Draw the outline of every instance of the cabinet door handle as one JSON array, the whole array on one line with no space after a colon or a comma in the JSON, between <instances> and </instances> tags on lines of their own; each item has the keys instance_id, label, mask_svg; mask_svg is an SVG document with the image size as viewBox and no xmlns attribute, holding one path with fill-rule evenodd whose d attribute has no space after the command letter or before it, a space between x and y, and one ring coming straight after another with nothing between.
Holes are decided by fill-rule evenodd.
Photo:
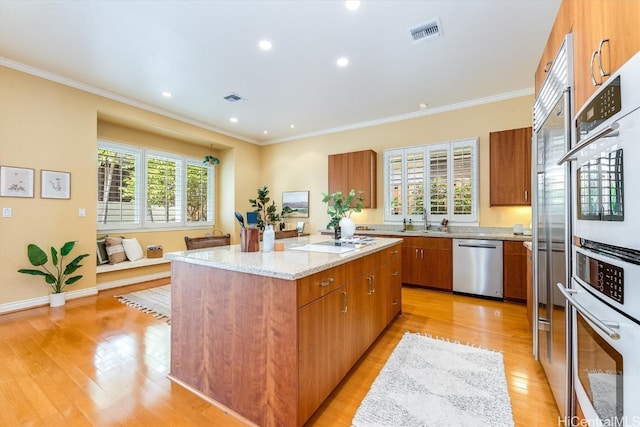
<instances>
[{"instance_id":1,"label":"cabinet door handle","mask_svg":"<svg viewBox=\"0 0 640 427\"><path fill-rule=\"evenodd\" d=\"M369 289L367 293L367 295L372 295L374 291L373 290L373 276L367 276L367 279L369 283Z\"/></svg>"},{"instance_id":2,"label":"cabinet door handle","mask_svg":"<svg viewBox=\"0 0 640 427\"><path fill-rule=\"evenodd\" d=\"M321 282L318 285L322 287L325 287L333 283L334 281L334 280L331 276L328 280Z\"/></svg>"},{"instance_id":3,"label":"cabinet door handle","mask_svg":"<svg viewBox=\"0 0 640 427\"><path fill-rule=\"evenodd\" d=\"M395 250L391 251L391 254L395 254L394 255L399 253L399 251L398 250Z\"/></svg>"},{"instance_id":4,"label":"cabinet door handle","mask_svg":"<svg viewBox=\"0 0 640 427\"><path fill-rule=\"evenodd\" d=\"M343 314L346 314L348 310L348 295L346 291L342 292L343 295L344 303L342 311Z\"/></svg>"},{"instance_id":5,"label":"cabinet door handle","mask_svg":"<svg viewBox=\"0 0 640 427\"><path fill-rule=\"evenodd\" d=\"M375 293L375 277L373 274L371 277L371 294Z\"/></svg>"},{"instance_id":6,"label":"cabinet door handle","mask_svg":"<svg viewBox=\"0 0 640 427\"><path fill-rule=\"evenodd\" d=\"M418 259L418 249L415 250L416 259Z\"/></svg>"},{"instance_id":7,"label":"cabinet door handle","mask_svg":"<svg viewBox=\"0 0 640 427\"><path fill-rule=\"evenodd\" d=\"M424 251L422 248L420 251L421 255L421 259L424 259Z\"/></svg>"},{"instance_id":8,"label":"cabinet door handle","mask_svg":"<svg viewBox=\"0 0 640 427\"><path fill-rule=\"evenodd\" d=\"M396 298L393 302L392 305L394 305L394 306L399 304L399 299Z\"/></svg>"},{"instance_id":9,"label":"cabinet door handle","mask_svg":"<svg viewBox=\"0 0 640 427\"><path fill-rule=\"evenodd\" d=\"M610 72L605 72L602 65L602 49L604 44L607 43L608 45L609 40L610 39L606 38L600 41L598 49L598 64L599 72L601 77L605 77L610 76Z\"/></svg>"},{"instance_id":10,"label":"cabinet door handle","mask_svg":"<svg viewBox=\"0 0 640 427\"><path fill-rule=\"evenodd\" d=\"M399 274L399 272L397 271L395 271L390 275L394 276L398 276Z\"/></svg>"},{"instance_id":11,"label":"cabinet door handle","mask_svg":"<svg viewBox=\"0 0 640 427\"><path fill-rule=\"evenodd\" d=\"M550 61L546 63L544 68L543 71L545 73L547 73L550 69L553 63L553 61Z\"/></svg>"},{"instance_id":12,"label":"cabinet door handle","mask_svg":"<svg viewBox=\"0 0 640 427\"><path fill-rule=\"evenodd\" d=\"M592 84L595 86L600 86L602 83L602 81L600 82L597 81L594 74L593 69L595 58L598 54L598 50L592 52L592 54L590 62L590 72Z\"/></svg>"},{"instance_id":13,"label":"cabinet door handle","mask_svg":"<svg viewBox=\"0 0 640 427\"><path fill-rule=\"evenodd\" d=\"M526 189L524 192L524 197L525 201L528 201L528 192Z\"/></svg>"}]
</instances>

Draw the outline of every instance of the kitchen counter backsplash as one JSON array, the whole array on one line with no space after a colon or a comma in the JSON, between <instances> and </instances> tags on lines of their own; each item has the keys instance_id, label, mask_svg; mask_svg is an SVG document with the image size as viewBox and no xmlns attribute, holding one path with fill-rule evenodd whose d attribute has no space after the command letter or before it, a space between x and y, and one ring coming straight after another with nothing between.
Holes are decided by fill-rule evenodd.
<instances>
[{"instance_id":1,"label":"kitchen counter backsplash","mask_svg":"<svg viewBox=\"0 0 640 427\"><path fill-rule=\"evenodd\" d=\"M431 226L430 230L425 232L423 224L414 224L414 229L403 231L402 224L357 224L356 235L369 235L382 234L396 236L416 236L476 239L526 241L531 241L531 235L513 234L513 227L487 227L465 226L449 226L447 232L442 232L442 226L437 225Z\"/></svg>"}]
</instances>

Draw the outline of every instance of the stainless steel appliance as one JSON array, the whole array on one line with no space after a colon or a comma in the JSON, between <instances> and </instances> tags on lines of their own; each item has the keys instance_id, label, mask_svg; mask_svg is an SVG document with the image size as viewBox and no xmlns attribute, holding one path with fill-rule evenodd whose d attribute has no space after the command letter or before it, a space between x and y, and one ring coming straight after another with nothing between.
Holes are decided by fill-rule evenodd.
<instances>
[{"instance_id":1,"label":"stainless steel appliance","mask_svg":"<svg viewBox=\"0 0 640 427\"><path fill-rule=\"evenodd\" d=\"M453 239L453 292L497 298L503 298L503 241L481 240Z\"/></svg>"},{"instance_id":2,"label":"stainless steel appliance","mask_svg":"<svg viewBox=\"0 0 640 427\"><path fill-rule=\"evenodd\" d=\"M571 317L564 298L555 283L569 284L571 223L570 198L570 188L571 173L569 164L558 165L559 158L570 149L572 136L573 38L569 33L555 58L534 104L533 115L534 121L532 189L535 202L532 208L533 222L533 305L537 308L533 315L534 354L541 362L560 412L563 418L572 416L571 393Z\"/></svg>"},{"instance_id":3,"label":"stainless steel appliance","mask_svg":"<svg viewBox=\"0 0 640 427\"><path fill-rule=\"evenodd\" d=\"M587 102L578 113L576 119L577 143L560 161L572 160L577 172L573 196L575 203L572 289L568 289L558 286L573 307L574 331L573 359L574 383L576 397L590 425L610 425L623 426L640 425L640 295L640 133L640 51L617 71Z\"/></svg>"}]
</instances>

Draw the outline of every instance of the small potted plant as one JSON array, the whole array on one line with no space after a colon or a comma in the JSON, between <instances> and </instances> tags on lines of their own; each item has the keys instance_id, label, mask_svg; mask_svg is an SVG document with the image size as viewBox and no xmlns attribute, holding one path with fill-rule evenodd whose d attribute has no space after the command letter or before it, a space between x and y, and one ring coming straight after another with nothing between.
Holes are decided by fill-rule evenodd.
<instances>
[{"instance_id":1,"label":"small potted plant","mask_svg":"<svg viewBox=\"0 0 640 427\"><path fill-rule=\"evenodd\" d=\"M365 192L361 190L356 193L355 189L351 189L347 196L343 195L341 191L330 194L322 192L323 198L322 202L327 203L327 212L330 217L330 221L326 228L330 229L332 228L335 230L339 227L343 237L352 237L355 233L355 223L350 217L353 212L361 212L365 198L361 195Z\"/></svg>"},{"instance_id":2,"label":"small potted plant","mask_svg":"<svg viewBox=\"0 0 640 427\"><path fill-rule=\"evenodd\" d=\"M34 244L29 244L27 250L27 255L30 262L33 266L42 268L42 270L38 269L19 269L18 272L20 273L38 276L43 276L47 284L52 290L50 301L50 306L53 307L64 305L65 301L65 296L64 291L65 287L73 284L82 278L82 275L67 277L75 272L79 268L83 266L80 263L82 259L89 256L89 254L81 254L63 267L64 257L68 255L74 247L75 241L65 242L59 252L53 247L51 247L51 260L53 267L47 268L46 264L48 263L49 259L47 255L41 248Z\"/></svg>"},{"instance_id":3,"label":"small potted plant","mask_svg":"<svg viewBox=\"0 0 640 427\"><path fill-rule=\"evenodd\" d=\"M279 223L281 216L277 211L277 207L274 202L269 198L269 188L265 185L257 190L258 196L254 199L249 199L249 202L254 209L254 212L257 212L258 216L257 222L257 226L260 230L264 230L266 225L271 224L271 225ZM270 200L271 204L269 204Z\"/></svg>"},{"instance_id":4,"label":"small potted plant","mask_svg":"<svg viewBox=\"0 0 640 427\"><path fill-rule=\"evenodd\" d=\"M205 164L216 165L220 163L220 160L216 157L212 155L207 155L204 157L203 164Z\"/></svg>"}]
</instances>

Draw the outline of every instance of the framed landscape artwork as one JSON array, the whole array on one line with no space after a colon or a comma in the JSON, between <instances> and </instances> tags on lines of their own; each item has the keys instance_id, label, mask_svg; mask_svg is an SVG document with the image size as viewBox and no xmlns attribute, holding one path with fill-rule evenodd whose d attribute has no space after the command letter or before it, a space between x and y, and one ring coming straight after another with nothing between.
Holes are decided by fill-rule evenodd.
<instances>
[{"instance_id":1,"label":"framed landscape artwork","mask_svg":"<svg viewBox=\"0 0 640 427\"><path fill-rule=\"evenodd\" d=\"M309 191L289 191L283 192L282 201L282 211L285 218L309 218Z\"/></svg>"},{"instance_id":2,"label":"framed landscape artwork","mask_svg":"<svg viewBox=\"0 0 640 427\"><path fill-rule=\"evenodd\" d=\"M34 169L4 166L0 166L0 196L9 197L19 197L34 198Z\"/></svg>"},{"instance_id":3,"label":"framed landscape artwork","mask_svg":"<svg viewBox=\"0 0 640 427\"><path fill-rule=\"evenodd\" d=\"M70 199L70 178L71 174L68 172L51 171L47 170L41 170L41 198L66 199Z\"/></svg>"}]
</instances>

